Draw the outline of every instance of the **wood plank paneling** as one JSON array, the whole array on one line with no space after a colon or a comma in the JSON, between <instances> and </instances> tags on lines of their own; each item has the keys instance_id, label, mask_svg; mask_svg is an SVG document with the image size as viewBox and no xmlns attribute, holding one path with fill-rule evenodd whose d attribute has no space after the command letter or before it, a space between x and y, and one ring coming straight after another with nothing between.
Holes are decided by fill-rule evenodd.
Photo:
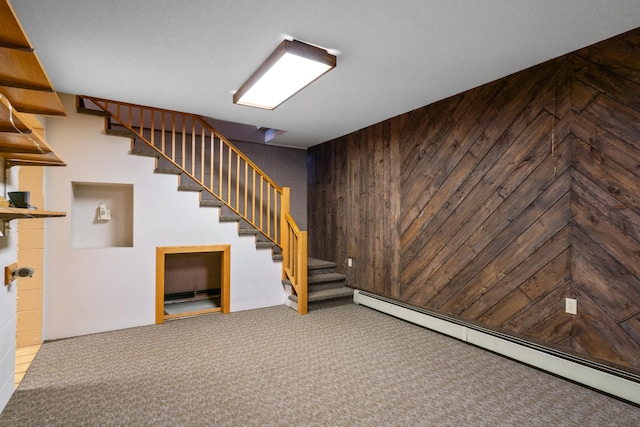
<instances>
[{"instance_id":1,"label":"wood plank paneling","mask_svg":"<svg viewBox=\"0 0 640 427\"><path fill-rule=\"evenodd\" d=\"M638 29L309 149L309 188L310 248L312 255L336 260L352 286L472 322L564 351L640 373L640 197L640 33ZM578 299L578 316L564 313L564 298ZM346 268L346 257L355 258L354 268Z\"/></svg>"},{"instance_id":2,"label":"wood plank paneling","mask_svg":"<svg viewBox=\"0 0 640 427\"><path fill-rule=\"evenodd\" d=\"M473 132L467 132L464 141L459 144L457 135L442 140L441 148L430 168L433 172L453 170L455 174L441 174L443 180L425 180L426 191L422 191L425 199L416 201L421 206L425 206L416 215L415 202L402 197L403 207L408 205L412 207L407 211L403 209L401 230L402 234L401 248L403 260L402 271L404 284L409 282L414 275L424 268L422 250L433 235L441 230L445 221L450 224L465 220L465 215L472 215L467 209L457 209L490 169L494 166L494 172L499 170L496 163L512 144L513 138L518 136L551 97L551 93L547 93L548 97L540 101L540 95L545 92L540 90L541 83L535 79L533 75L526 75L523 81L527 83L523 97L539 96L532 102L539 101L539 107L535 113L530 113L523 105L512 106L518 96L516 83L508 79L499 81L488 86L499 94L492 101L502 103L497 106L492 104L486 105L479 111L477 107L467 110L475 114L466 119L472 123ZM511 112L503 116L499 115L498 111ZM463 159L462 168L458 163L458 159ZM426 250L438 251L430 246ZM487 90L486 86L477 91ZM407 136L403 132L402 139ZM447 233L446 229L439 233ZM546 67L552 71L552 67Z\"/></svg>"},{"instance_id":3,"label":"wood plank paneling","mask_svg":"<svg viewBox=\"0 0 640 427\"><path fill-rule=\"evenodd\" d=\"M348 283L357 288L365 282L368 289L382 295L395 296L392 285L395 281L399 259L396 243L398 239L400 156L397 119L392 119L314 148L309 152L308 161L310 174L308 190L309 215L309 256L336 261L338 269L346 273ZM354 268L347 268L347 258L353 258ZM371 153L362 157L362 152Z\"/></svg>"},{"instance_id":4,"label":"wood plank paneling","mask_svg":"<svg viewBox=\"0 0 640 427\"><path fill-rule=\"evenodd\" d=\"M433 298L432 305L440 307L445 312L458 315L471 304L479 298L498 281L521 263L526 261L534 252L563 228L564 228L570 219L570 197L567 193L551 207L540 215L530 226L507 245L499 240L495 251L499 253L488 262L484 262L493 255L493 251L484 252L489 254L480 260L478 264L473 263L471 269L464 269L463 273L472 272L469 276L474 275L467 281L464 277L462 286L446 286ZM458 281L454 279L453 283L457 285ZM474 270L479 272L473 275Z\"/></svg>"},{"instance_id":5,"label":"wood plank paneling","mask_svg":"<svg viewBox=\"0 0 640 427\"><path fill-rule=\"evenodd\" d=\"M569 280L569 269L567 268L570 254L569 250L570 242L570 228L566 226L538 248L524 261L520 263L492 286L486 286L482 289L483 293L476 298L471 304L460 313L465 318L482 320L486 315L490 315L498 309L495 305L501 304L497 302L519 289L529 300L532 304ZM532 292L533 286L537 292Z\"/></svg>"},{"instance_id":6,"label":"wood plank paneling","mask_svg":"<svg viewBox=\"0 0 640 427\"><path fill-rule=\"evenodd\" d=\"M548 319L557 312L564 310L564 297L574 297L573 289L573 282L570 280L547 292L528 310L522 312L506 323L507 330L544 341L542 336L537 333L537 331L546 329L546 326L541 326L549 323ZM565 316L561 321L562 325L567 320L571 320L571 316ZM571 338L570 331L566 337ZM560 338L559 341L565 338Z\"/></svg>"}]
</instances>

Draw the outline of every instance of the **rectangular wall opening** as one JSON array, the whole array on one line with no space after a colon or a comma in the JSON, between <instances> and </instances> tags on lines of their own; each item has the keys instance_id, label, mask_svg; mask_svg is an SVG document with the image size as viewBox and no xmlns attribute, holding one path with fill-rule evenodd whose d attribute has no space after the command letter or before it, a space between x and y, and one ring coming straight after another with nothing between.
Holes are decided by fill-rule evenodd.
<instances>
[{"instance_id":1,"label":"rectangular wall opening","mask_svg":"<svg viewBox=\"0 0 640 427\"><path fill-rule=\"evenodd\" d=\"M72 182L73 205L71 218L72 224L72 243L74 248L84 248L133 247L133 184ZM108 211L109 216L101 216L101 206Z\"/></svg>"},{"instance_id":2,"label":"rectangular wall opening","mask_svg":"<svg viewBox=\"0 0 640 427\"><path fill-rule=\"evenodd\" d=\"M163 323L164 320L201 314L216 312L229 313L229 245L213 245L211 246L189 246L157 247L156 268L156 323Z\"/></svg>"},{"instance_id":3,"label":"rectangular wall opening","mask_svg":"<svg viewBox=\"0 0 640 427\"><path fill-rule=\"evenodd\" d=\"M165 266L164 307L165 315L178 314L188 312L221 307L221 261L222 257L220 252L194 252L190 253L165 254Z\"/></svg>"}]
</instances>

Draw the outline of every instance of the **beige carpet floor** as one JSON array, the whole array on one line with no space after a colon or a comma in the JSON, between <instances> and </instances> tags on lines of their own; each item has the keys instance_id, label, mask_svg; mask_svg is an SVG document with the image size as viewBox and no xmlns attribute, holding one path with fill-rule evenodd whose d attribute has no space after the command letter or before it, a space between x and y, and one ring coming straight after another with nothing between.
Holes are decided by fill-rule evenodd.
<instances>
[{"instance_id":1,"label":"beige carpet floor","mask_svg":"<svg viewBox=\"0 0 640 427\"><path fill-rule=\"evenodd\" d=\"M302 316L283 306L226 314L215 314L170 321L162 325L135 328L45 343L30 369L0 416L0 426L451 426L640 426L640 408L417 326L353 304L331 305Z\"/></svg>"}]
</instances>

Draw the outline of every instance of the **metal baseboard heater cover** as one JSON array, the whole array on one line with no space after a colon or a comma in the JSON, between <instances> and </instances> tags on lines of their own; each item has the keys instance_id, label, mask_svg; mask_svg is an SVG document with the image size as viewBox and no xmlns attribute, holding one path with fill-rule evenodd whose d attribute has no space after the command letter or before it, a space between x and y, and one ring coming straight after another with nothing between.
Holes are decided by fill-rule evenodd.
<instances>
[{"instance_id":1,"label":"metal baseboard heater cover","mask_svg":"<svg viewBox=\"0 0 640 427\"><path fill-rule=\"evenodd\" d=\"M356 290L354 294L354 303L362 305L469 343L559 376L636 404L640 404L640 377L624 371L559 352L513 337L430 312L367 292Z\"/></svg>"}]
</instances>

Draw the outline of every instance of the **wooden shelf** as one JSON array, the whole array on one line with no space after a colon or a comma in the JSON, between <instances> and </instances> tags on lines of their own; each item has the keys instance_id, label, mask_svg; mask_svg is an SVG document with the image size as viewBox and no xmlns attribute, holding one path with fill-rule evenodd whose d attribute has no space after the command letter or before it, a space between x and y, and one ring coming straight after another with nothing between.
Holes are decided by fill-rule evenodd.
<instances>
[{"instance_id":1,"label":"wooden shelf","mask_svg":"<svg viewBox=\"0 0 640 427\"><path fill-rule=\"evenodd\" d=\"M14 108L25 113L59 116L66 116L64 108L36 54L13 9L7 0L1 0L0 5L0 56L0 85L1 93L9 99Z\"/></svg>"},{"instance_id":2,"label":"wooden shelf","mask_svg":"<svg viewBox=\"0 0 640 427\"><path fill-rule=\"evenodd\" d=\"M32 115L59 116L66 116L64 108L8 0L0 0L0 156L5 159L7 167L18 165L47 166L64 166L65 164L45 141L43 125Z\"/></svg>"},{"instance_id":3,"label":"wooden shelf","mask_svg":"<svg viewBox=\"0 0 640 427\"><path fill-rule=\"evenodd\" d=\"M0 156L4 158L8 167L16 165L51 166L62 166L66 165L51 148L44 138L44 129L40 122L33 116L29 114L20 113L7 104L6 99L1 99L0 104Z\"/></svg>"},{"instance_id":4,"label":"wooden shelf","mask_svg":"<svg viewBox=\"0 0 640 427\"><path fill-rule=\"evenodd\" d=\"M43 218L56 217L66 217L66 212L51 211L38 209L34 210L30 209L9 207L0 207L0 221L9 221L13 219Z\"/></svg>"}]
</instances>

